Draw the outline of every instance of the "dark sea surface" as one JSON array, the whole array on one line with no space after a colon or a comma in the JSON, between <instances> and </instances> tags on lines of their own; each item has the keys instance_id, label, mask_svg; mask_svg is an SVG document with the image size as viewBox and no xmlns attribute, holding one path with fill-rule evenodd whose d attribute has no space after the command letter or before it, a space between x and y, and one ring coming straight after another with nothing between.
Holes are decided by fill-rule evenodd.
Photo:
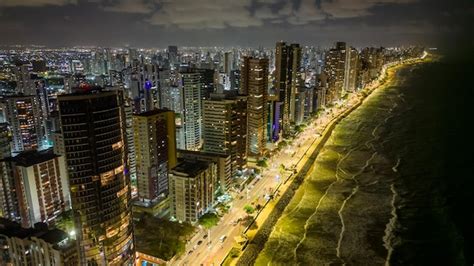
<instances>
[{"instance_id":1,"label":"dark sea surface","mask_svg":"<svg viewBox=\"0 0 474 266\"><path fill-rule=\"evenodd\" d=\"M256 261L256 265L343 265L473 265L474 189L473 155L474 75L473 62L469 60L442 60L403 67L388 85L375 91L365 102L338 125L317 159L313 169L292 200L275 226L266 245Z\"/></svg>"}]
</instances>

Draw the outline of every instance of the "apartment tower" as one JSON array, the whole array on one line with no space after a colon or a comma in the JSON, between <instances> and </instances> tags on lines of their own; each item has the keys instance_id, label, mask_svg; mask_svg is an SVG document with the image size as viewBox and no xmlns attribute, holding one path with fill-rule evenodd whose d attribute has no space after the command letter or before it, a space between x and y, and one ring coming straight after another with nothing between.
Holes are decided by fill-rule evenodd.
<instances>
[{"instance_id":1,"label":"apartment tower","mask_svg":"<svg viewBox=\"0 0 474 266\"><path fill-rule=\"evenodd\" d=\"M128 156L126 139L126 124L124 99L121 91L102 91L98 89L89 89L69 94L58 96L61 128L64 144L64 152L69 178L72 205L80 250L81 263L91 265L123 265L133 263L134 257L133 229L131 213L131 197Z\"/></svg>"},{"instance_id":2,"label":"apartment tower","mask_svg":"<svg viewBox=\"0 0 474 266\"><path fill-rule=\"evenodd\" d=\"M155 199L160 195L168 195L168 172L177 164L176 150L175 115L173 111L161 109L157 109L133 116L133 126L135 146L138 188L139 199L150 201Z\"/></svg>"},{"instance_id":3,"label":"apartment tower","mask_svg":"<svg viewBox=\"0 0 474 266\"><path fill-rule=\"evenodd\" d=\"M250 156L259 157L263 155L266 143L266 130L268 117L266 108L268 95L268 59L264 58L260 58L244 57L242 62L241 71L241 86L240 90L241 94L248 96L248 116L247 120L248 136L248 152Z\"/></svg>"}]
</instances>

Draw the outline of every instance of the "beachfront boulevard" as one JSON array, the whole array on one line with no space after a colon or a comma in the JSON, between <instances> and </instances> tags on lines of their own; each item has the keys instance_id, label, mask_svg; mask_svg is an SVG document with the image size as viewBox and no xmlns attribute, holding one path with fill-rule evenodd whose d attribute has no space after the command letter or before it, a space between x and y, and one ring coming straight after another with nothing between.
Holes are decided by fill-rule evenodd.
<instances>
[{"instance_id":1,"label":"beachfront boulevard","mask_svg":"<svg viewBox=\"0 0 474 266\"><path fill-rule=\"evenodd\" d=\"M238 194L234 195L235 200L232 202L232 206L228 213L223 216L217 226L208 231L204 230L197 234L188 245L184 256L175 262L180 265L197 265L201 264L208 265L219 265L236 243L236 239L240 237L245 227L236 222L239 218L243 219L246 215L244 208L247 205L264 205L269 194L269 192L273 192L278 185L284 182L293 172L292 168L298 170L304 163L307 158L305 156L313 146L313 144L329 121L338 114L344 110L343 105L339 105L316 120L309 124L308 128L295 139L292 144L272 158L268 161L269 167L263 171L261 177L254 180L248 187ZM264 215L269 213L265 210L257 221L257 226L264 221ZM279 168L282 163L288 170L282 172ZM276 196L274 200L279 200Z\"/></svg>"},{"instance_id":2,"label":"beachfront boulevard","mask_svg":"<svg viewBox=\"0 0 474 266\"><path fill-rule=\"evenodd\" d=\"M200 230L187 245L185 254L172 263L178 265L220 265L233 247L239 247L237 242L252 238L260 226L265 220L280 195L284 192L291 182L287 182L289 178L295 176L304 165L324 134L330 134L331 130L325 130L333 123L337 123L341 117L344 117L362 102L363 98L376 88L393 78L393 75L386 77L386 69L396 64L391 64L383 67L380 77L358 93L350 93L345 99L338 102L331 108L326 109L317 118L310 122L306 129L301 133L285 148L268 160L268 168L263 169L261 176L252 181L243 191L232 195L234 199L230 211L221 218L218 225L209 230ZM264 206L268 199L269 202L256 219L257 228L253 228L244 234L246 227L237 221L244 219L247 215L244 206Z\"/></svg>"},{"instance_id":3,"label":"beachfront boulevard","mask_svg":"<svg viewBox=\"0 0 474 266\"><path fill-rule=\"evenodd\" d=\"M216 265L220 264L227 254L236 243L236 239L240 237L245 227L235 221L242 219L247 215L244 209L245 205L264 205L267 200L270 193L273 194L277 186L281 183L285 182L291 174L298 170L304 163L307 158L306 156L312 148L327 124L335 117L357 101L355 93L345 104L340 103L336 105L331 109L326 111L319 117L310 123L304 132L300 133L291 144L268 160L269 167L263 170L261 177L258 177L253 181L241 192L233 195L234 199L232 206L228 213L222 217L218 225L210 230L203 230L197 234L187 246L186 252L181 258L174 262L180 265L197 265L201 264L208 265L212 264ZM263 222L265 214L269 213L265 209L257 220L257 226ZM282 171L281 167L282 163L287 170ZM278 199L276 194L273 201ZM284 185L278 190L281 191Z\"/></svg>"}]
</instances>

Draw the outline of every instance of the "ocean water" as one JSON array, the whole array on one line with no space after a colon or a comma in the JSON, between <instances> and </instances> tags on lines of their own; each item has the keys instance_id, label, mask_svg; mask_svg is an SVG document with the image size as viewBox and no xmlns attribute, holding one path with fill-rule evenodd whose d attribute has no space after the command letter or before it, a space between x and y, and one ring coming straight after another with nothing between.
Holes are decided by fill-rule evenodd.
<instances>
[{"instance_id":1,"label":"ocean water","mask_svg":"<svg viewBox=\"0 0 474 266\"><path fill-rule=\"evenodd\" d=\"M472 257L474 180L472 154L472 132L469 127L473 101L472 86L468 77L474 78L469 62L463 63L446 60L402 67L386 86L377 90L367 98L364 104L339 123L318 157L310 173L276 224L264 248L256 260L255 265L471 265Z\"/></svg>"}]
</instances>

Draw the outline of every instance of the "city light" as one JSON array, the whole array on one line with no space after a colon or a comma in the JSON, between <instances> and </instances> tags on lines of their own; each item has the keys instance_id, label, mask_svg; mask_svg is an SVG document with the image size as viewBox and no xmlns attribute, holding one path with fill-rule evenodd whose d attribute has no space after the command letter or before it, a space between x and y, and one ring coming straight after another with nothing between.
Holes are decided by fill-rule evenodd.
<instances>
[{"instance_id":1,"label":"city light","mask_svg":"<svg viewBox=\"0 0 474 266\"><path fill-rule=\"evenodd\" d=\"M464 237L457 221L443 214L455 211L443 195L453 180L442 184L443 190L426 181L429 192L418 193L415 184L428 174L443 173L440 158L434 170L423 159L435 154L440 157L449 149L440 141L441 123L424 123L433 117L443 120L443 112L451 112L457 108L427 107L420 97L435 105L434 95L443 95L454 106L462 104L454 100L456 86L427 95L424 84L436 87L425 76L429 64L433 73L440 67L442 47L433 49L411 44L431 43L435 31L463 30L461 25L444 25L468 8L433 7L421 9L427 3L360 1L345 5L339 1L216 1L212 0L138 1L7 1L1 4L0 57L0 245L4 250L0 265L323 265L418 264L405 252L412 249L428 257L425 247L413 246L405 231L428 231L429 238L436 227L438 240L454 248L459 261L468 257L458 241ZM425 215L436 221L419 230L406 215L407 208L413 208L413 216L435 208L436 212ZM437 18L432 26L419 9ZM411 242L436 246L420 236ZM464 264L452 259L438 261L444 265ZM457 165L464 168L465 158L457 155ZM424 142L432 143L432 152L426 153ZM452 73L433 77L440 82ZM458 137L449 130L445 133L452 138ZM469 76L467 72L456 72L460 76ZM416 176L416 183L405 176Z\"/></svg>"}]
</instances>

